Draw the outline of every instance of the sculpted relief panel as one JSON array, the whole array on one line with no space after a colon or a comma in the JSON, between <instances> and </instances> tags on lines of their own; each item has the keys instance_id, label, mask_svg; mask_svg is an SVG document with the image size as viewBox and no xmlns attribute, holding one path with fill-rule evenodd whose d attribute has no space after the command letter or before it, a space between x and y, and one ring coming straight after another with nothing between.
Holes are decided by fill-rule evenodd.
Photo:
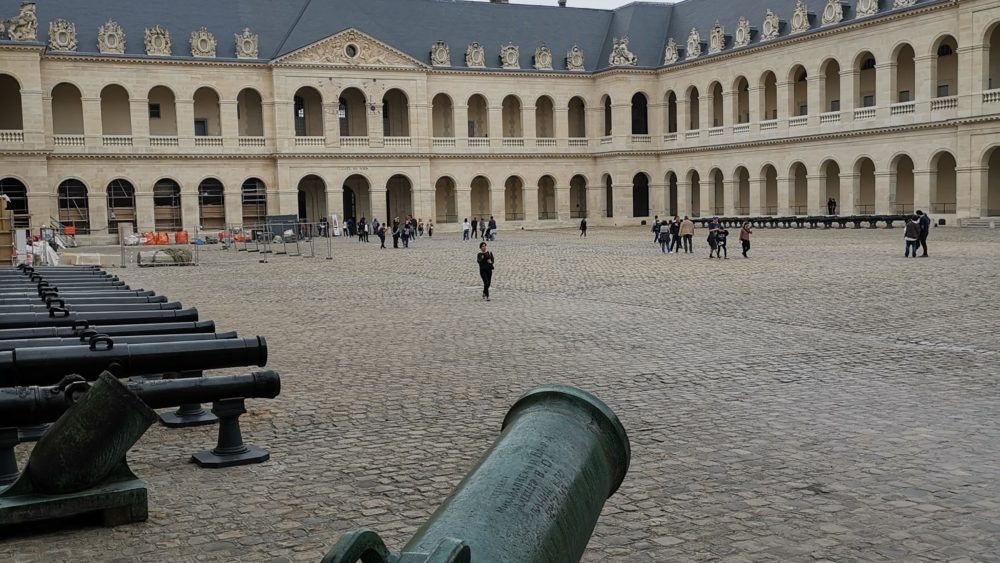
<instances>
[{"instance_id":1,"label":"sculpted relief panel","mask_svg":"<svg viewBox=\"0 0 1000 563\"><path fill-rule=\"evenodd\" d=\"M20 11L19 15L7 21L7 32L10 40L17 41L36 41L38 24L35 3L29 2L22 2L20 6Z\"/></svg>"},{"instance_id":2,"label":"sculpted relief panel","mask_svg":"<svg viewBox=\"0 0 1000 563\"><path fill-rule=\"evenodd\" d=\"M567 52L565 63L566 63L567 70L580 72L585 70L585 61L583 53L579 46L574 45L571 50Z\"/></svg>"},{"instance_id":3,"label":"sculpted relief panel","mask_svg":"<svg viewBox=\"0 0 1000 563\"><path fill-rule=\"evenodd\" d=\"M258 41L259 37L257 34L253 34L249 28L245 28L241 34L235 35L235 51L238 59L254 59L258 58Z\"/></svg>"},{"instance_id":4,"label":"sculpted relief panel","mask_svg":"<svg viewBox=\"0 0 1000 563\"><path fill-rule=\"evenodd\" d=\"M75 24L63 19L57 19L49 23L49 49L54 51L73 52L77 50L78 44Z\"/></svg>"},{"instance_id":5,"label":"sculpted relief panel","mask_svg":"<svg viewBox=\"0 0 1000 563\"><path fill-rule=\"evenodd\" d=\"M120 25L112 20L110 20L98 28L98 48L100 53L105 54L124 54L125 48L125 35Z\"/></svg>"},{"instance_id":6,"label":"sculpted relief panel","mask_svg":"<svg viewBox=\"0 0 1000 563\"><path fill-rule=\"evenodd\" d=\"M351 66L413 67L424 66L422 63L383 43L355 29L350 29L301 49L281 59L282 63L325 64Z\"/></svg>"},{"instance_id":7,"label":"sculpted relief panel","mask_svg":"<svg viewBox=\"0 0 1000 563\"><path fill-rule=\"evenodd\" d=\"M158 25L151 28L146 28L144 38L146 54L150 55L167 56L171 55L172 49L170 35L169 31Z\"/></svg>"},{"instance_id":8,"label":"sculpted relief panel","mask_svg":"<svg viewBox=\"0 0 1000 563\"><path fill-rule=\"evenodd\" d=\"M629 40L628 35L621 38L614 38L614 46L609 57L609 64L612 66L635 66L638 60L636 56L628 50Z\"/></svg>"}]
</instances>

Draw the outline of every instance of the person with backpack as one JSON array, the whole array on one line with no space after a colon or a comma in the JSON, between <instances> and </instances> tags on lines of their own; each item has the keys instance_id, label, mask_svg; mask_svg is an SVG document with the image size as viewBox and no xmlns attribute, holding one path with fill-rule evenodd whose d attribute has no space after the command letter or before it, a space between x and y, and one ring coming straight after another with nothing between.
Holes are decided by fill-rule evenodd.
<instances>
[{"instance_id":1,"label":"person with backpack","mask_svg":"<svg viewBox=\"0 0 1000 563\"><path fill-rule=\"evenodd\" d=\"M918 249L920 245L919 239L920 235L919 221L915 221L910 217L905 218L904 241L905 244L904 257L909 258L912 248L912 257L916 259Z\"/></svg>"},{"instance_id":2,"label":"person with backpack","mask_svg":"<svg viewBox=\"0 0 1000 563\"><path fill-rule=\"evenodd\" d=\"M749 258L748 253L750 249L750 236L752 232L751 228L751 224L748 222L746 222L742 225L739 237L742 247L742 254L744 258Z\"/></svg>"},{"instance_id":3,"label":"person with backpack","mask_svg":"<svg viewBox=\"0 0 1000 563\"><path fill-rule=\"evenodd\" d=\"M401 237L403 245L403 248L408 248L409 242L413 234L412 227L410 222L406 222L402 229Z\"/></svg>"},{"instance_id":4,"label":"person with backpack","mask_svg":"<svg viewBox=\"0 0 1000 563\"><path fill-rule=\"evenodd\" d=\"M392 239L393 237L393 248L399 249L399 240L401 236L402 232L401 224L397 217L393 222Z\"/></svg>"},{"instance_id":5,"label":"person with backpack","mask_svg":"<svg viewBox=\"0 0 1000 563\"><path fill-rule=\"evenodd\" d=\"M484 284L484 288L482 298L489 303L490 299L490 290L492 275L494 268L494 257L492 252L488 251L486 242L482 242L479 246L480 251L477 256L477 260L479 267L480 276Z\"/></svg>"},{"instance_id":6,"label":"person with backpack","mask_svg":"<svg viewBox=\"0 0 1000 563\"><path fill-rule=\"evenodd\" d=\"M386 228L384 224L380 224L377 231L377 235L380 240L380 249L384 249L386 248L385 244L386 240Z\"/></svg>"},{"instance_id":7,"label":"person with backpack","mask_svg":"<svg viewBox=\"0 0 1000 563\"><path fill-rule=\"evenodd\" d=\"M675 253L679 253L681 248L681 241L680 232L681 222L679 216L675 216L670 222L669 227L669 232L671 239L670 251Z\"/></svg>"},{"instance_id":8,"label":"person with backpack","mask_svg":"<svg viewBox=\"0 0 1000 563\"><path fill-rule=\"evenodd\" d=\"M661 223L657 215L656 217L655 215L651 230L654 236L653 240L654 244L658 243L660 239L660 229Z\"/></svg>"},{"instance_id":9,"label":"person with backpack","mask_svg":"<svg viewBox=\"0 0 1000 563\"><path fill-rule=\"evenodd\" d=\"M721 259L728 259L727 242L727 238L729 234L728 230L724 228L720 228L717 232L716 239L717 248L716 252L718 257Z\"/></svg>"},{"instance_id":10,"label":"person with backpack","mask_svg":"<svg viewBox=\"0 0 1000 563\"><path fill-rule=\"evenodd\" d=\"M469 221L466 217L463 222L463 241L468 241L470 237L471 226Z\"/></svg>"},{"instance_id":11,"label":"person with backpack","mask_svg":"<svg viewBox=\"0 0 1000 563\"><path fill-rule=\"evenodd\" d=\"M688 216L686 216L680 226L679 232L683 242L685 253L693 253L693 236L695 227L693 221L690 220Z\"/></svg>"},{"instance_id":12,"label":"person with backpack","mask_svg":"<svg viewBox=\"0 0 1000 563\"><path fill-rule=\"evenodd\" d=\"M716 253L718 249L718 234L721 230L721 226L717 218L713 218L709 223L709 232L707 236L707 240L710 250L709 258L711 259ZM721 260L721 255L718 256Z\"/></svg>"},{"instance_id":13,"label":"person with backpack","mask_svg":"<svg viewBox=\"0 0 1000 563\"><path fill-rule=\"evenodd\" d=\"M919 231L918 242L923 251L921 257L928 257L928 253L927 240L931 224L931 220L929 216L921 210L917 210L916 212Z\"/></svg>"},{"instance_id":14,"label":"person with backpack","mask_svg":"<svg viewBox=\"0 0 1000 563\"><path fill-rule=\"evenodd\" d=\"M495 241L496 239L497 224L495 219L491 214L488 226L488 240Z\"/></svg>"}]
</instances>

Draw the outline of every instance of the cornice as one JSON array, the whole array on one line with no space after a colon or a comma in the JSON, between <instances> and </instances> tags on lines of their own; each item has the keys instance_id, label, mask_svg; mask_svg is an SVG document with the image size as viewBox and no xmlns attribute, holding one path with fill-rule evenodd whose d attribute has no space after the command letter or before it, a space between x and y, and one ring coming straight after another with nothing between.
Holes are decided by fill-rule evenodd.
<instances>
[{"instance_id":1,"label":"cornice","mask_svg":"<svg viewBox=\"0 0 1000 563\"><path fill-rule=\"evenodd\" d=\"M106 55L87 53L81 53L47 52L42 55L43 60L59 61L111 63L123 64L121 63L172 65L188 65L204 67L248 67L265 68L269 66L267 60L225 59L199 58L148 57L136 56Z\"/></svg>"},{"instance_id":2,"label":"cornice","mask_svg":"<svg viewBox=\"0 0 1000 563\"><path fill-rule=\"evenodd\" d=\"M46 49L45 45L41 43L27 42L17 42L0 40L0 50L19 51L40 52L44 52Z\"/></svg>"},{"instance_id":3,"label":"cornice","mask_svg":"<svg viewBox=\"0 0 1000 563\"><path fill-rule=\"evenodd\" d=\"M336 160L467 160L590 159L628 157L657 157L764 147L878 136L909 132L951 128L1000 121L1000 113L988 116L961 118L943 121L891 126L869 129L823 133L808 135L685 147L642 150L614 150L602 152L568 153L551 152L515 153L441 153L421 152L395 153L293 153L241 154L125 154L103 153L94 154L76 153L61 154L50 151L0 151L0 156L31 157L45 157L51 160L207 160L216 161L221 159L246 161L251 160L306 160L313 159Z\"/></svg>"}]
</instances>

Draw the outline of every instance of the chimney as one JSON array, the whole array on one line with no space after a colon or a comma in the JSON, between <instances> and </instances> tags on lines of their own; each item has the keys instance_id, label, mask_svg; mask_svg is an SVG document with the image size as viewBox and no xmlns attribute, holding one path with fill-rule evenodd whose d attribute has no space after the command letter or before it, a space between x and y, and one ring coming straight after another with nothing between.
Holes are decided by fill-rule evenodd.
<instances>
[{"instance_id":1,"label":"chimney","mask_svg":"<svg viewBox=\"0 0 1000 563\"><path fill-rule=\"evenodd\" d=\"M508 0L490 0L490 3L494 3L503 4L509 3Z\"/></svg>"},{"instance_id":2,"label":"chimney","mask_svg":"<svg viewBox=\"0 0 1000 563\"><path fill-rule=\"evenodd\" d=\"M558 0L558 5L561 7L566 7L567 3L567 0Z\"/></svg>"}]
</instances>

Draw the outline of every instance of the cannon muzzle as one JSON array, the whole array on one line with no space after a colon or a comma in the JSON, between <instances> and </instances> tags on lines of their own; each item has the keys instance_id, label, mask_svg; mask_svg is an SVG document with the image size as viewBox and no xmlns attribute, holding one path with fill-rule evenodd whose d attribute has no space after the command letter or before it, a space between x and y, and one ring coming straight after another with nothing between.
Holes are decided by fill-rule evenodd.
<instances>
[{"instance_id":1,"label":"cannon muzzle","mask_svg":"<svg viewBox=\"0 0 1000 563\"><path fill-rule=\"evenodd\" d=\"M276 398L280 393L280 376L272 370L261 370L247 374L175 379L130 381L125 386L151 408L156 409L176 407L184 404L213 402L229 398ZM78 378L68 378L68 381L56 386L0 388L0 428L41 424L55 421L95 385Z\"/></svg>"},{"instance_id":2,"label":"cannon muzzle","mask_svg":"<svg viewBox=\"0 0 1000 563\"><path fill-rule=\"evenodd\" d=\"M548 386L533 390L516 402L507 414L500 437L437 510L406 545L398 558L392 557L379 536L367 528L347 535L323 558L325 563L352 563L360 559L368 563L386 563L398 561L437 563L499 562L536 563L578 562L583 554L606 499L616 491L626 475L630 460L630 447L626 432L615 414L605 404L588 393L570 387Z\"/></svg>"},{"instance_id":3,"label":"cannon muzzle","mask_svg":"<svg viewBox=\"0 0 1000 563\"><path fill-rule=\"evenodd\" d=\"M0 387L54 384L66 375L77 374L89 380L97 378L106 369L120 377L167 372L177 372L246 366L265 366L267 359L267 346L264 337L201 341L163 342L139 344L116 344L112 337L97 335L87 346L22 348L0 353Z\"/></svg>"}]
</instances>

